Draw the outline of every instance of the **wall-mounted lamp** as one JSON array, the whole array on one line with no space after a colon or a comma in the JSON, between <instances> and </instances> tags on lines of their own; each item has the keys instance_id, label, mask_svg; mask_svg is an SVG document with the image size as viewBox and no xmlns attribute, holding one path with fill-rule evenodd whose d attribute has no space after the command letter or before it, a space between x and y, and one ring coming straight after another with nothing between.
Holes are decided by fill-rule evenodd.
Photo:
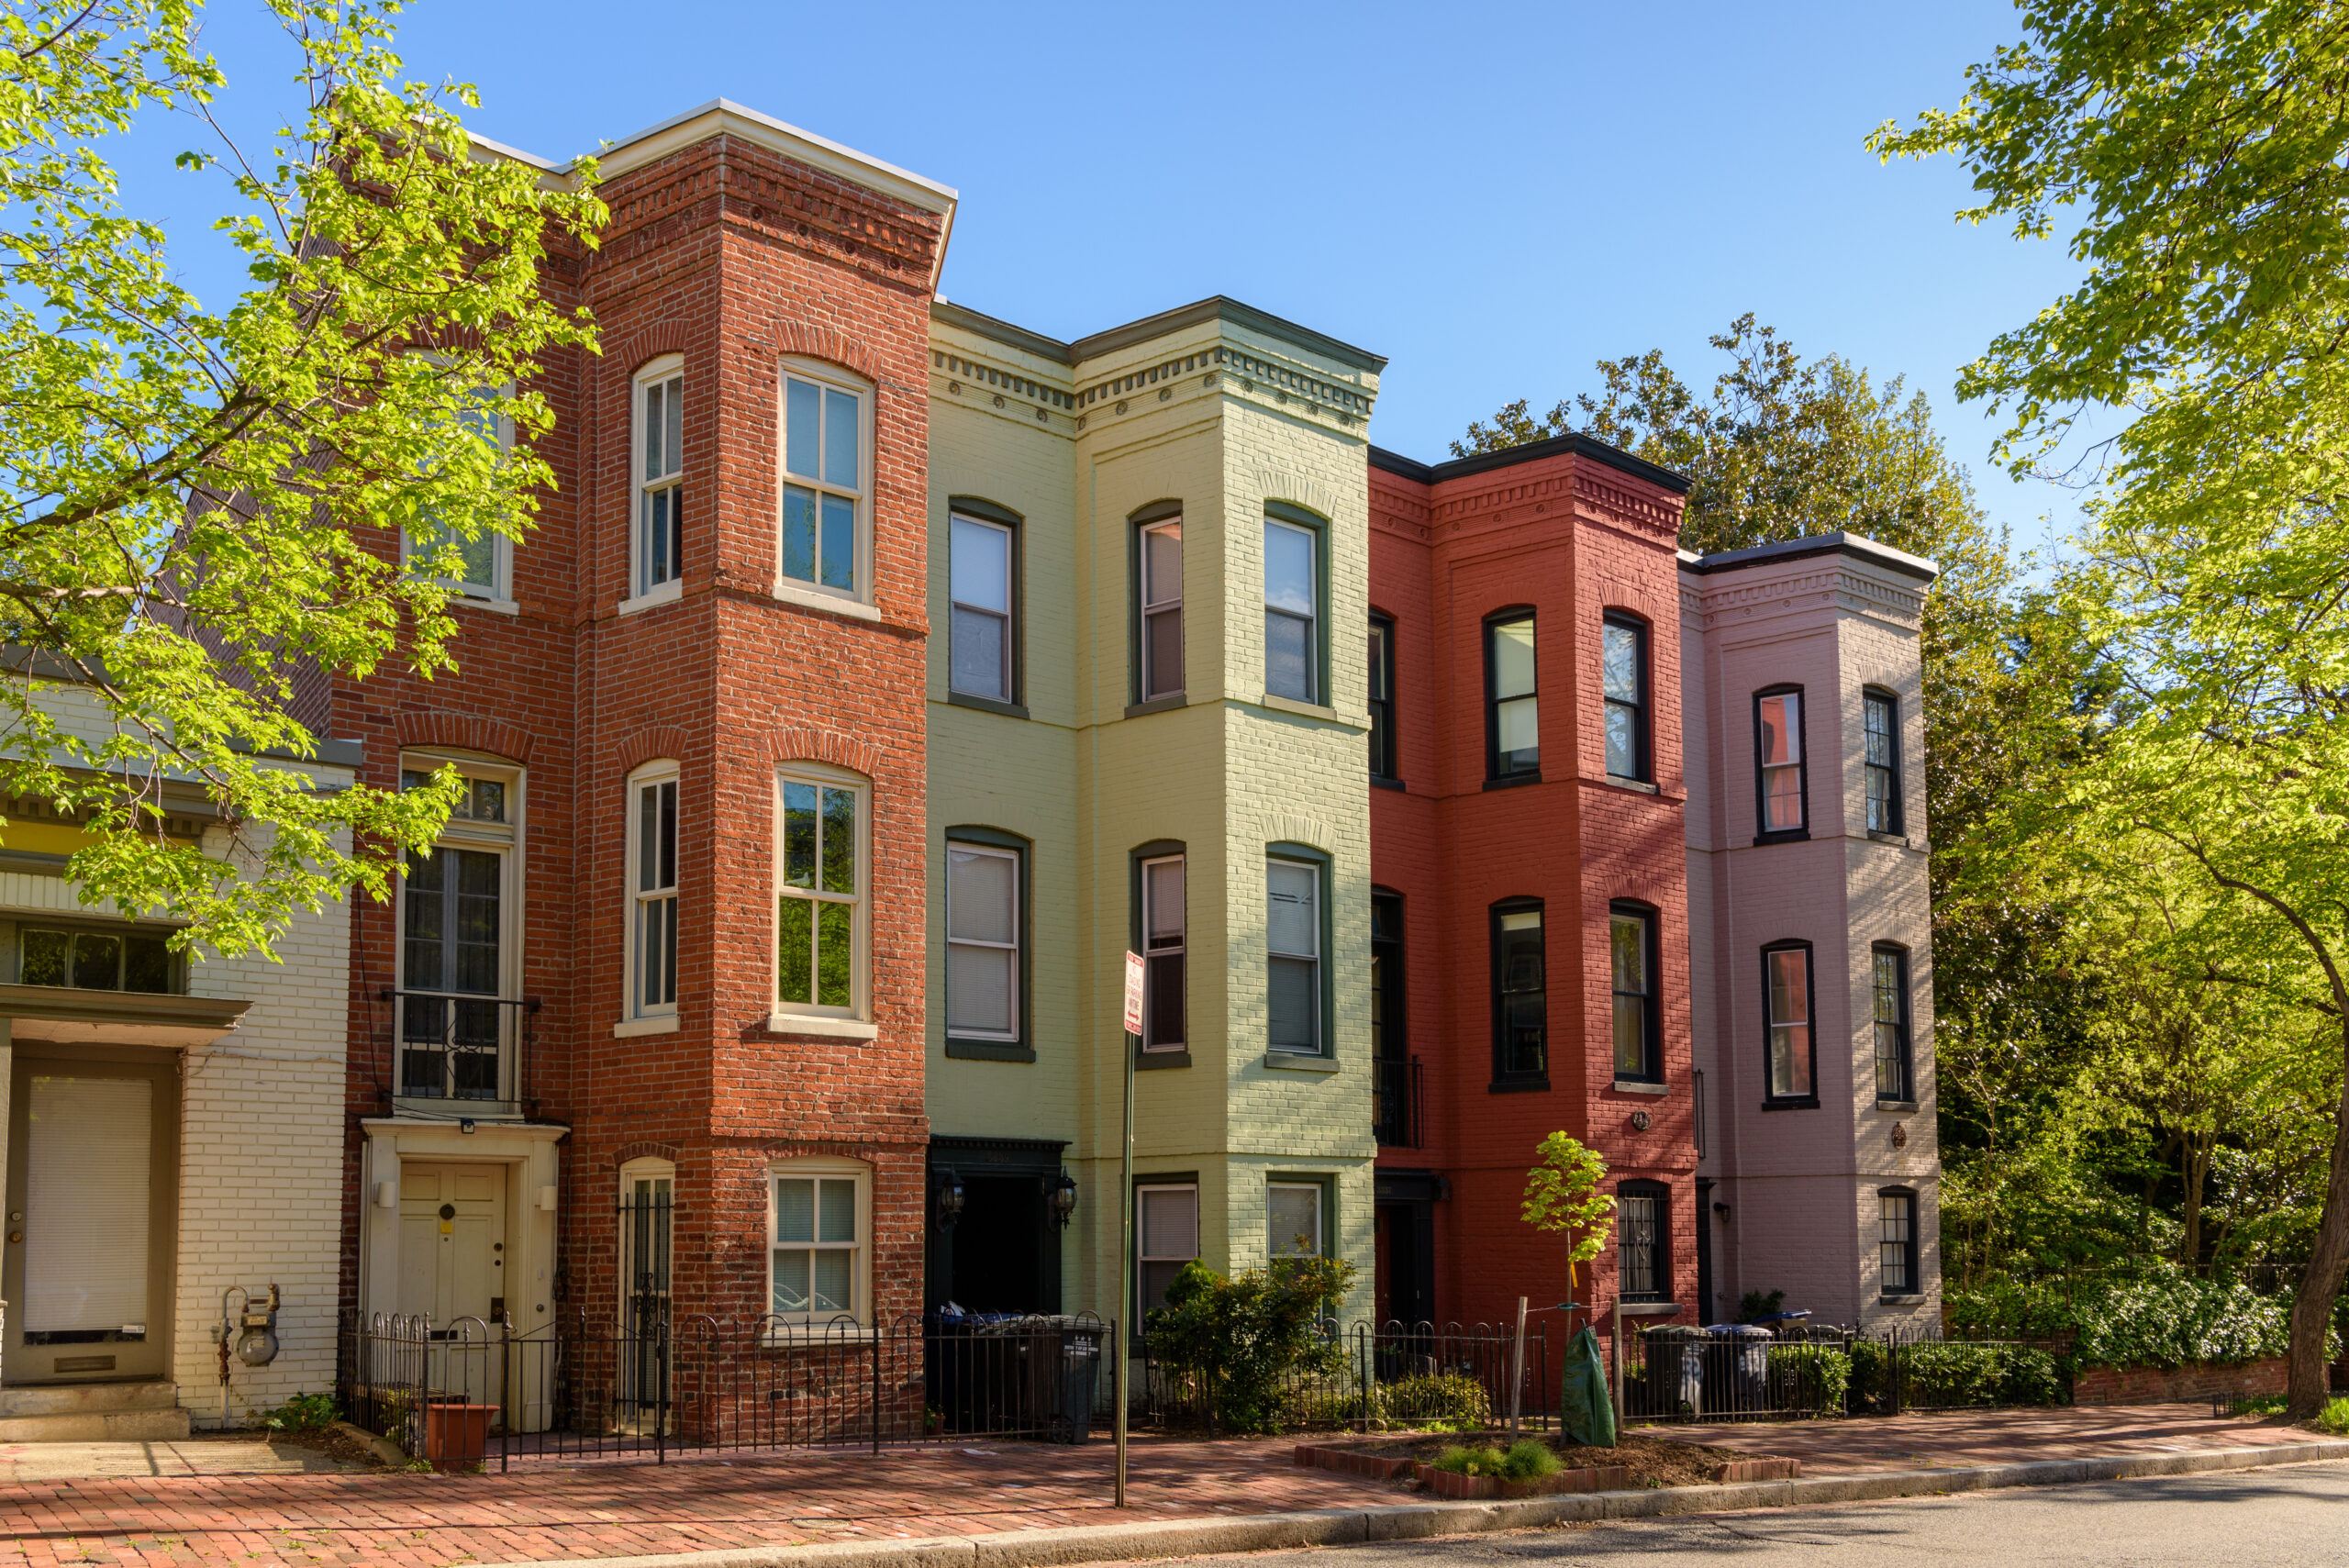
<instances>
[{"instance_id":1,"label":"wall-mounted lamp","mask_svg":"<svg viewBox=\"0 0 2349 1568\"><path fill-rule=\"evenodd\" d=\"M952 1229L963 1208L965 1200L964 1189L957 1173L949 1168L941 1173L932 1194L936 1223L941 1230Z\"/></svg>"},{"instance_id":2,"label":"wall-mounted lamp","mask_svg":"<svg viewBox=\"0 0 2349 1568\"><path fill-rule=\"evenodd\" d=\"M462 1118L459 1124L460 1134L469 1135L473 1134L477 1130L475 1121L471 1118Z\"/></svg>"},{"instance_id":3,"label":"wall-mounted lamp","mask_svg":"<svg viewBox=\"0 0 2349 1568\"><path fill-rule=\"evenodd\" d=\"M1717 1201L1712 1204L1712 1210L1725 1223L1731 1219L1732 1211L1730 1205Z\"/></svg>"},{"instance_id":4,"label":"wall-mounted lamp","mask_svg":"<svg viewBox=\"0 0 2349 1568\"><path fill-rule=\"evenodd\" d=\"M1070 1224L1076 1200L1077 1184L1064 1170L1056 1176L1041 1177L1048 1211L1055 1226L1064 1229Z\"/></svg>"},{"instance_id":5,"label":"wall-mounted lamp","mask_svg":"<svg viewBox=\"0 0 2349 1568\"><path fill-rule=\"evenodd\" d=\"M1643 1109L1632 1112L1630 1118L1631 1126L1636 1131L1643 1132L1649 1129L1651 1123L1651 1117Z\"/></svg>"}]
</instances>

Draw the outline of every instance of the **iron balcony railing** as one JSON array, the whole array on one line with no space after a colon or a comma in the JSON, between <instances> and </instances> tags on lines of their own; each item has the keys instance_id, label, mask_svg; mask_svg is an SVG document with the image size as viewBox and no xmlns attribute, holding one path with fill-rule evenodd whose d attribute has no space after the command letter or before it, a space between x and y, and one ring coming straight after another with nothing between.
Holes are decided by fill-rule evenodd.
<instances>
[{"instance_id":1,"label":"iron balcony railing","mask_svg":"<svg viewBox=\"0 0 2349 1568\"><path fill-rule=\"evenodd\" d=\"M1419 1057L1405 1059L1381 1059L1375 1062L1373 1081L1375 1136L1379 1144L1391 1147L1418 1148L1422 1144L1422 1079Z\"/></svg>"},{"instance_id":2,"label":"iron balcony railing","mask_svg":"<svg viewBox=\"0 0 2349 1568\"><path fill-rule=\"evenodd\" d=\"M473 994L386 988L379 992L379 999L394 1005L397 1095L404 1098L518 1104L528 1099L527 1070L533 1020L542 1005L540 997L507 998Z\"/></svg>"}]
</instances>

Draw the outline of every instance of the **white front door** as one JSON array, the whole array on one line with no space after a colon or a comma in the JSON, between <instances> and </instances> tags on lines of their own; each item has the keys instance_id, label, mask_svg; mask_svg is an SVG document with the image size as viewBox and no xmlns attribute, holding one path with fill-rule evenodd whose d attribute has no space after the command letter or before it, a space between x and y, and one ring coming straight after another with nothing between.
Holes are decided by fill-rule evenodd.
<instances>
[{"instance_id":1,"label":"white front door","mask_svg":"<svg viewBox=\"0 0 2349 1568\"><path fill-rule=\"evenodd\" d=\"M435 1353L431 1377L440 1391L480 1403L499 1403L498 1318L507 1307L505 1165L405 1162L401 1165L398 1313L429 1318L435 1340L449 1347Z\"/></svg>"}]
</instances>

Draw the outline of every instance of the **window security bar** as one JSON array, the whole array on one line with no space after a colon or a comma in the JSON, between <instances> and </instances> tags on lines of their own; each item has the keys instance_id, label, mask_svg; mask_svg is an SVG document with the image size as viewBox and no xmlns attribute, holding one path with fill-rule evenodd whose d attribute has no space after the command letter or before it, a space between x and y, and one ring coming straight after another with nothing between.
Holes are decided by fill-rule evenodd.
<instances>
[{"instance_id":1,"label":"window security bar","mask_svg":"<svg viewBox=\"0 0 2349 1568\"><path fill-rule=\"evenodd\" d=\"M402 1098L523 1103L527 1100L527 1063L534 1018L543 1005L540 996L507 998L483 995L383 987L377 999L395 1004L398 1063L395 1094Z\"/></svg>"}]
</instances>

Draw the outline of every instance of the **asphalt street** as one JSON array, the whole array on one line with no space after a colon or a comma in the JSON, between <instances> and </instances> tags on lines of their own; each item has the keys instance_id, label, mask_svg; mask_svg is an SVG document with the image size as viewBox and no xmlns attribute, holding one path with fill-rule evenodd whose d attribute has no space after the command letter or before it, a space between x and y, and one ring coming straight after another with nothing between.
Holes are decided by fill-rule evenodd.
<instances>
[{"instance_id":1,"label":"asphalt street","mask_svg":"<svg viewBox=\"0 0 2349 1568\"><path fill-rule=\"evenodd\" d=\"M2068 1568L2133 1568L2141 1564L2257 1565L2264 1568L2349 1563L2349 1464L2313 1464L2254 1471L1582 1526L1434 1540L1260 1554L1248 1559L1252 1568L1482 1568L1488 1564L1575 1568L1587 1564L1636 1564L1641 1568L1733 1563L1809 1568L1912 1568L1940 1564L2054 1564Z\"/></svg>"}]
</instances>

